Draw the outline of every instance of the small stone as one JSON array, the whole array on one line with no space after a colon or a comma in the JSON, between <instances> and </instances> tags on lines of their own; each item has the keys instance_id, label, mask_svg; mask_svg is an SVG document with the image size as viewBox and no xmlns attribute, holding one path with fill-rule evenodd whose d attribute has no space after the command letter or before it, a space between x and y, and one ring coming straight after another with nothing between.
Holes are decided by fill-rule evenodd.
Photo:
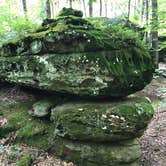
<instances>
[{"instance_id":1,"label":"small stone","mask_svg":"<svg viewBox=\"0 0 166 166\"><path fill-rule=\"evenodd\" d=\"M37 117L41 117L39 118L43 117L47 117L50 113L52 106L54 105L53 102L52 102L48 100L41 100L33 104L32 108L33 109L29 110L29 114L32 116Z\"/></svg>"}]
</instances>

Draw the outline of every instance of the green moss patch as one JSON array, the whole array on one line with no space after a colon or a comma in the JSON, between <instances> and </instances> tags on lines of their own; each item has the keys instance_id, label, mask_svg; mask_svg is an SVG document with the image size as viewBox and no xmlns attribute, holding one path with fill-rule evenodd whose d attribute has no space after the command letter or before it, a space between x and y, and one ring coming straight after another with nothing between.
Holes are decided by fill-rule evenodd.
<instances>
[{"instance_id":1,"label":"green moss patch","mask_svg":"<svg viewBox=\"0 0 166 166\"><path fill-rule=\"evenodd\" d=\"M151 119L153 115L153 109L151 104L147 99L143 98L129 98L120 102L87 102L83 101L68 103L66 103L60 106L55 107L52 111L51 119L56 123L56 129L55 134L62 137L74 140L88 141L95 142L111 142L123 140L130 139L141 136L146 127Z\"/></svg>"},{"instance_id":2,"label":"green moss patch","mask_svg":"<svg viewBox=\"0 0 166 166\"><path fill-rule=\"evenodd\" d=\"M28 113L28 111L31 107L32 106L32 102L28 103L0 103L0 111L3 117L7 119L7 123L1 130L1 137L8 136L6 135L15 130L16 134L16 142L23 142L33 146L39 147L45 149L49 148L48 144L49 145L50 144L49 140L52 134L53 130L53 126L46 120L42 120L35 118L31 117Z\"/></svg>"},{"instance_id":3,"label":"green moss patch","mask_svg":"<svg viewBox=\"0 0 166 166\"><path fill-rule=\"evenodd\" d=\"M31 166L31 153L27 153L23 156L22 156L16 164L16 166Z\"/></svg>"}]
</instances>

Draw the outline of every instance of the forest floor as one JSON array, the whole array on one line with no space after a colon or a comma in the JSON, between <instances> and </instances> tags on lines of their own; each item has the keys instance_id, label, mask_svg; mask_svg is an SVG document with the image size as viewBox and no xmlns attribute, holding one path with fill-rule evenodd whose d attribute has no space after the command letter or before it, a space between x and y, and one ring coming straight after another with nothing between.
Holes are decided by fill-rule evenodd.
<instances>
[{"instance_id":1,"label":"forest floor","mask_svg":"<svg viewBox=\"0 0 166 166\"><path fill-rule=\"evenodd\" d=\"M140 142L142 149L143 153L142 158L142 166L166 166L166 64L160 64L160 68L151 83L147 86L141 91L137 93L137 95L149 97L151 100L155 109L155 114L143 136L140 138ZM71 163L67 163L62 161L54 156L52 156L45 152L39 149L22 144L13 144L11 139L14 139L14 133L7 138L0 138L0 166L15 166L20 157L29 152L33 153L32 160L32 165L35 166L75 166ZM0 94L0 102L6 101L10 101L15 102L20 100L26 100L33 97L28 95L20 90L16 87L11 89L5 94ZM2 127L7 121L0 116L0 127Z\"/></svg>"}]
</instances>

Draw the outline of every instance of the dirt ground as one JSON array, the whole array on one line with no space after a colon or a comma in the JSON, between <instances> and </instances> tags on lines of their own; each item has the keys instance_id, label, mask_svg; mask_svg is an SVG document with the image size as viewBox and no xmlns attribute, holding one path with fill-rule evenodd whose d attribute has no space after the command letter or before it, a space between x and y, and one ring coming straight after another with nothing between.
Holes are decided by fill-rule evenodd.
<instances>
[{"instance_id":1,"label":"dirt ground","mask_svg":"<svg viewBox=\"0 0 166 166\"><path fill-rule=\"evenodd\" d=\"M151 83L151 84L146 87L142 92L139 92L139 94L149 97L151 99L155 109L155 113L153 118L148 126L148 127L144 134L140 139L140 141L143 153L142 158L142 166L166 166L166 65L164 64L160 64L160 71L158 72L159 76L155 76L155 78Z\"/></svg>"},{"instance_id":2,"label":"dirt ground","mask_svg":"<svg viewBox=\"0 0 166 166\"><path fill-rule=\"evenodd\" d=\"M151 100L155 109L155 114L143 136L140 138L140 142L142 149L143 154L142 157L142 166L166 166L166 64L160 64L160 69L154 77L153 81L140 92L137 93L137 95L149 97ZM22 144L16 145L12 143L12 139L14 139L14 132L7 139L1 138L0 141L0 166L14 166L19 158L28 152L31 152L32 156L32 165L35 166L75 166L71 163L67 163L60 160L39 149ZM20 91L19 87L15 87L6 91L8 92L1 93L0 102L9 100L14 102L20 99L26 100L29 98L33 98L33 96L25 94L25 93ZM0 119L0 128L7 122L1 116Z\"/></svg>"}]
</instances>

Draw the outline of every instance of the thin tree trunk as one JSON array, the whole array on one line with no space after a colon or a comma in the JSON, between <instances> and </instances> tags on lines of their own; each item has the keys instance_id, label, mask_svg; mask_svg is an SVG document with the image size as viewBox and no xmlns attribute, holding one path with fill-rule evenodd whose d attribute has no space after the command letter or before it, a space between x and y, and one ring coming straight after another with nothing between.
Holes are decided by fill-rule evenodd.
<instances>
[{"instance_id":1,"label":"thin tree trunk","mask_svg":"<svg viewBox=\"0 0 166 166\"><path fill-rule=\"evenodd\" d=\"M137 11L137 0L135 0L134 3L134 15L136 15Z\"/></svg>"},{"instance_id":2,"label":"thin tree trunk","mask_svg":"<svg viewBox=\"0 0 166 166\"><path fill-rule=\"evenodd\" d=\"M50 1L50 5L52 17L56 16L55 15L55 12L54 5L53 1Z\"/></svg>"},{"instance_id":3,"label":"thin tree trunk","mask_svg":"<svg viewBox=\"0 0 166 166\"><path fill-rule=\"evenodd\" d=\"M158 12L157 14L158 5L157 0L153 0L151 1L152 5L151 3L152 7L152 23L151 21L152 28L151 32L152 44L152 56L155 66L156 64L156 69L158 66L158 62L159 58L158 53Z\"/></svg>"},{"instance_id":4,"label":"thin tree trunk","mask_svg":"<svg viewBox=\"0 0 166 166\"><path fill-rule=\"evenodd\" d=\"M55 10L54 13L56 16L57 12L57 9L59 9L59 0L54 0L54 6Z\"/></svg>"},{"instance_id":5,"label":"thin tree trunk","mask_svg":"<svg viewBox=\"0 0 166 166\"><path fill-rule=\"evenodd\" d=\"M100 16L102 16L102 0L100 0Z\"/></svg>"},{"instance_id":6,"label":"thin tree trunk","mask_svg":"<svg viewBox=\"0 0 166 166\"><path fill-rule=\"evenodd\" d=\"M87 17L86 11L86 7L85 0L82 0L83 4L85 17Z\"/></svg>"},{"instance_id":7,"label":"thin tree trunk","mask_svg":"<svg viewBox=\"0 0 166 166\"><path fill-rule=\"evenodd\" d=\"M105 0L105 14L106 18L108 14L107 5L107 0Z\"/></svg>"},{"instance_id":8,"label":"thin tree trunk","mask_svg":"<svg viewBox=\"0 0 166 166\"><path fill-rule=\"evenodd\" d=\"M129 0L128 3L128 10L127 21L131 20L130 19L130 12L131 0Z\"/></svg>"},{"instance_id":9,"label":"thin tree trunk","mask_svg":"<svg viewBox=\"0 0 166 166\"><path fill-rule=\"evenodd\" d=\"M89 16L92 17L93 17L93 1L91 0L89 0Z\"/></svg>"},{"instance_id":10,"label":"thin tree trunk","mask_svg":"<svg viewBox=\"0 0 166 166\"><path fill-rule=\"evenodd\" d=\"M93 2L90 0L89 3L89 17L93 17Z\"/></svg>"},{"instance_id":11,"label":"thin tree trunk","mask_svg":"<svg viewBox=\"0 0 166 166\"><path fill-rule=\"evenodd\" d=\"M145 0L142 0L142 4L141 17L141 23L144 23L144 17L145 5Z\"/></svg>"},{"instance_id":12,"label":"thin tree trunk","mask_svg":"<svg viewBox=\"0 0 166 166\"><path fill-rule=\"evenodd\" d=\"M149 23L149 0L146 0L146 5L145 3L146 9L146 27L148 27ZM148 31L146 29L146 35L145 33L146 37L146 43L148 43Z\"/></svg>"},{"instance_id":13,"label":"thin tree trunk","mask_svg":"<svg viewBox=\"0 0 166 166\"><path fill-rule=\"evenodd\" d=\"M50 0L46 0L46 18L49 18L47 19L51 18L51 11Z\"/></svg>"},{"instance_id":14,"label":"thin tree trunk","mask_svg":"<svg viewBox=\"0 0 166 166\"><path fill-rule=\"evenodd\" d=\"M69 5L71 9L72 7L72 0L69 0Z\"/></svg>"},{"instance_id":15,"label":"thin tree trunk","mask_svg":"<svg viewBox=\"0 0 166 166\"><path fill-rule=\"evenodd\" d=\"M27 11L27 5L26 0L22 0L23 9L24 13L25 19L28 20Z\"/></svg>"}]
</instances>

